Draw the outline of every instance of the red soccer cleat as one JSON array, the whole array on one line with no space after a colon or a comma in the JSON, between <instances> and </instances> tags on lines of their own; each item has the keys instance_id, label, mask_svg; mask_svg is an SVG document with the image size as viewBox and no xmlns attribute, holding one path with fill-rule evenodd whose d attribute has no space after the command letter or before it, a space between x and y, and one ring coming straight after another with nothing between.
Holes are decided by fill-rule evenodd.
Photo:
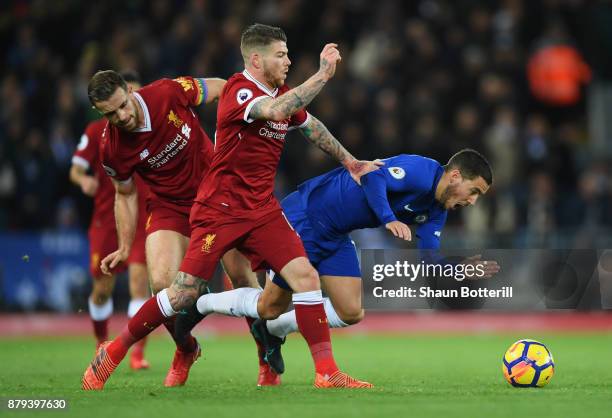
<instances>
[{"instance_id":1,"label":"red soccer cleat","mask_svg":"<svg viewBox=\"0 0 612 418\"><path fill-rule=\"evenodd\" d=\"M275 373L268 364L264 364L259 366L259 374L257 384L258 387L265 386L277 386L281 384L281 379L280 375Z\"/></svg>"},{"instance_id":2,"label":"red soccer cleat","mask_svg":"<svg viewBox=\"0 0 612 418\"><path fill-rule=\"evenodd\" d=\"M353 378L347 374L340 371L335 371L331 376L323 375L316 373L315 377L314 388L347 388L362 389L371 388L375 387L371 383L363 381L358 380Z\"/></svg>"},{"instance_id":3,"label":"red soccer cleat","mask_svg":"<svg viewBox=\"0 0 612 418\"><path fill-rule=\"evenodd\" d=\"M135 371L140 370L144 370L149 369L150 365L148 361L144 357L144 353L140 350L136 350L132 349L130 356L130 368Z\"/></svg>"},{"instance_id":4,"label":"red soccer cleat","mask_svg":"<svg viewBox=\"0 0 612 418\"><path fill-rule=\"evenodd\" d=\"M108 341L101 344L98 349L96 356L85 371L82 380L82 390L102 390L106 382L117 366L110 358L105 348L112 342Z\"/></svg>"},{"instance_id":5,"label":"red soccer cleat","mask_svg":"<svg viewBox=\"0 0 612 418\"><path fill-rule=\"evenodd\" d=\"M164 380L164 387L170 387L181 386L185 384L188 378L189 372L191 367L201 355L201 346L196 342L197 345L195 350L191 352L185 353L177 349L171 366Z\"/></svg>"}]
</instances>

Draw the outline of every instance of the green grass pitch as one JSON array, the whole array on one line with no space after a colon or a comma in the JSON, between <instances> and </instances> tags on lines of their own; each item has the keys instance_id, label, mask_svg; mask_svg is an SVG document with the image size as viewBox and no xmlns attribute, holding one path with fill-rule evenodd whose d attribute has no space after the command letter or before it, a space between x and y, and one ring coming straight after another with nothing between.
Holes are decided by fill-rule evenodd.
<instances>
[{"instance_id":1,"label":"green grass pitch","mask_svg":"<svg viewBox=\"0 0 612 418\"><path fill-rule=\"evenodd\" d=\"M65 398L69 405L68 411L7 411L4 405L0 411L0 416L33 417L156 417L292 417L470 417L609 417L612 409L612 334L563 334L509 335L415 335L405 336L347 335L334 337L334 349L341 368L359 378L367 379L377 386L372 390L317 390L311 387L314 375L306 344L298 337L289 338L284 347L287 368L281 387L257 389L255 385L257 371L254 343L247 337L200 338L204 348L204 356L194 367L186 387L167 389L161 385L171 359L173 346L169 339L160 336L151 339L146 353L152 365L151 370L135 373L130 371L125 362L111 378L103 392L87 393L80 390L80 378L93 353L91 337L63 338L0 339L1 365L0 396L6 406L6 398ZM502 379L501 358L508 346L519 338L535 338L547 344L555 358L556 372L550 384L542 389L520 389L511 387Z\"/></svg>"}]
</instances>

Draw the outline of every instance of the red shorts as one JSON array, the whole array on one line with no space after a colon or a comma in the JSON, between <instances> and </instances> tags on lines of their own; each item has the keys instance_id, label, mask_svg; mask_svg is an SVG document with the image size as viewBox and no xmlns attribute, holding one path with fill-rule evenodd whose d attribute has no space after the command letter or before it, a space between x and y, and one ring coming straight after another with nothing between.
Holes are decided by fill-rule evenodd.
<instances>
[{"instance_id":1,"label":"red shorts","mask_svg":"<svg viewBox=\"0 0 612 418\"><path fill-rule=\"evenodd\" d=\"M147 235L151 234L159 230L169 230L177 232L189 238L191 229L189 222L189 218L191 206L185 205L181 205L158 199L149 199L147 203L147 210L145 230Z\"/></svg>"},{"instance_id":2,"label":"red shorts","mask_svg":"<svg viewBox=\"0 0 612 418\"><path fill-rule=\"evenodd\" d=\"M290 261L298 257L307 257L303 245L298 235L291 227L280 208L267 213L262 216L251 214L249 218L240 218L234 217L196 202L193 207L191 218L192 230L189 246L179 270L197 277L207 280L211 278L220 259L229 249L236 248L250 260L253 271L269 268L279 271Z\"/></svg>"},{"instance_id":3,"label":"red shorts","mask_svg":"<svg viewBox=\"0 0 612 418\"><path fill-rule=\"evenodd\" d=\"M105 222L98 220L93 220L88 231L89 242L90 246L90 271L93 278L98 278L104 276L100 269L100 264L101 260L111 253L117 250L118 246L117 233L114 223L114 219L110 219ZM127 264L136 263L146 264L145 246L146 235L144 229L144 221L139 221L134 240L131 249L130 254L126 262ZM113 269L113 273L119 273L126 270L126 265L122 264Z\"/></svg>"}]
</instances>

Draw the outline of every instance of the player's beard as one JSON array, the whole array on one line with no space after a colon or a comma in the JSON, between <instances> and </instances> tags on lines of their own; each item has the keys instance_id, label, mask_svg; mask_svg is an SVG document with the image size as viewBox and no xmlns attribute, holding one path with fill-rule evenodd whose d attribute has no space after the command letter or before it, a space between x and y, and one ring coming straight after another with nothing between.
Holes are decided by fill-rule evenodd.
<instances>
[{"instance_id":1,"label":"player's beard","mask_svg":"<svg viewBox=\"0 0 612 418\"><path fill-rule=\"evenodd\" d=\"M454 209L454 206L452 207L447 208L447 202L455 195L459 185L457 184L454 185L448 184L444 191L443 192L441 197L440 202L445 209Z\"/></svg>"},{"instance_id":2,"label":"player's beard","mask_svg":"<svg viewBox=\"0 0 612 418\"><path fill-rule=\"evenodd\" d=\"M136 117L131 116L130 117L125 123L118 123L116 126L124 131L128 132L132 132L133 131L137 128L137 124L135 118Z\"/></svg>"},{"instance_id":3,"label":"player's beard","mask_svg":"<svg viewBox=\"0 0 612 418\"><path fill-rule=\"evenodd\" d=\"M282 78L278 78L274 76L274 75L264 61L263 69L263 73L264 77L273 88L278 88L282 86L284 84L284 80Z\"/></svg>"}]
</instances>

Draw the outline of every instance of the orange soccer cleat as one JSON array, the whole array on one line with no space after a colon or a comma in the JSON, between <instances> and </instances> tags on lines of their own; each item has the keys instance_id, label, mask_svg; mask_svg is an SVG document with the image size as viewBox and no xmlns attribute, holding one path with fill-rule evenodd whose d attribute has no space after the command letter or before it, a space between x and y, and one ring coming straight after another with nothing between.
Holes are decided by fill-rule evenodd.
<instances>
[{"instance_id":1,"label":"orange soccer cleat","mask_svg":"<svg viewBox=\"0 0 612 418\"><path fill-rule=\"evenodd\" d=\"M106 347L112 342L108 341L101 344L98 349L96 355L84 373L82 380L82 390L102 390L106 382L117 366L111 359L106 350Z\"/></svg>"},{"instance_id":2,"label":"orange soccer cleat","mask_svg":"<svg viewBox=\"0 0 612 418\"><path fill-rule=\"evenodd\" d=\"M281 379L280 375L274 372L268 364L264 364L259 366L259 372L257 384L258 387L265 386L276 386L281 384Z\"/></svg>"},{"instance_id":3,"label":"orange soccer cleat","mask_svg":"<svg viewBox=\"0 0 612 418\"><path fill-rule=\"evenodd\" d=\"M314 387L319 388L353 388L362 389L371 388L375 387L371 383L363 381L358 380L353 378L347 374L340 371L335 371L331 376L323 375L316 373L315 378Z\"/></svg>"},{"instance_id":4,"label":"orange soccer cleat","mask_svg":"<svg viewBox=\"0 0 612 418\"><path fill-rule=\"evenodd\" d=\"M142 349L137 349L137 347L133 347L130 356L130 368L135 371L140 370L144 370L149 369L150 365L148 361L144 358L144 354Z\"/></svg>"},{"instance_id":5,"label":"orange soccer cleat","mask_svg":"<svg viewBox=\"0 0 612 418\"><path fill-rule=\"evenodd\" d=\"M164 380L164 387L170 387L181 386L185 384L188 378L189 372L191 367L201 355L201 346L196 342L196 348L194 351L185 353L177 349L171 366Z\"/></svg>"}]
</instances>

